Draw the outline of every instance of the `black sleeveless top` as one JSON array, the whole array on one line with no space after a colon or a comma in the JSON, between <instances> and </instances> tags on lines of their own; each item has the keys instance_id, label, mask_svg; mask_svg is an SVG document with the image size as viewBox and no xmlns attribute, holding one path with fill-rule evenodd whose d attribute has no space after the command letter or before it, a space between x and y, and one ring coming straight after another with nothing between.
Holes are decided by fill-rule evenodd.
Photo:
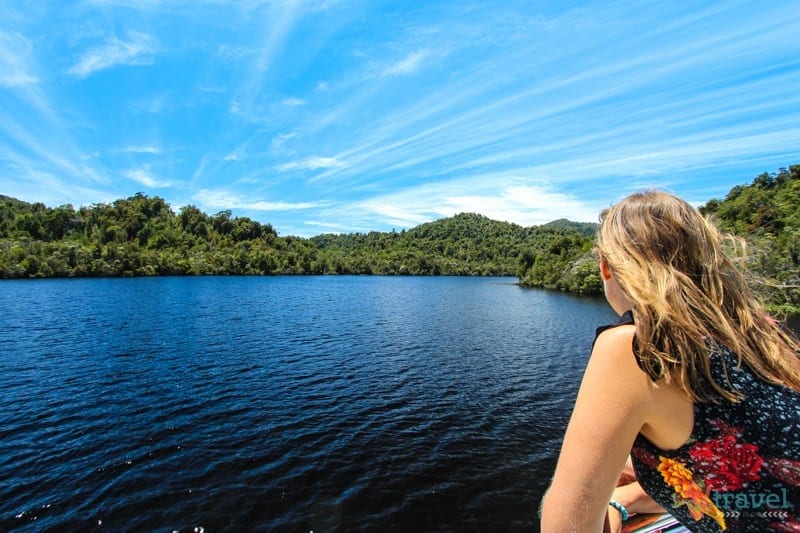
<instances>
[{"instance_id":1,"label":"black sleeveless top","mask_svg":"<svg viewBox=\"0 0 800 533\"><path fill-rule=\"evenodd\" d=\"M718 403L695 402L693 431L687 442L675 451L660 450L640 434L636 439L631 453L637 479L648 494L692 532L748 532L781 531L800 532L800 393L785 387L773 385L760 380L745 364L737 368L737 356L723 346L709 348L712 376L720 383L725 383L725 370L733 387L745 397L738 404L723 400ZM598 328L597 334L610 327L633 323L632 315L625 313L618 324Z\"/></svg>"}]
</instances>

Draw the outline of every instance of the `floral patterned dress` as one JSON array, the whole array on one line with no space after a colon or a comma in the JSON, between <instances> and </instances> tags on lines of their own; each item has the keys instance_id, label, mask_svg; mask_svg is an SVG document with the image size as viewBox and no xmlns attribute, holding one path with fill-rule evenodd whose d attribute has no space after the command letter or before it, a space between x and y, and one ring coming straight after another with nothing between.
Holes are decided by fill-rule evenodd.
<instances>
[{"instance_id":1,"label":"floral patterned dress","mask_svg":"<svg viewBox=\"0 0 800 533\"><path fill-rule=\"evenodd\" d=\"M769 384L756 377L744 364L737 369L737 357L725 347L714 347L710 352L712 374L718 382L725 383L725 368L734 387L745 396L741 402L694 403L694 429L687 442L677 450L667 451L658 448L639 434L631 451L637 478L646 492L691 531L704 532L761 532L765 531L800 532L800 392ZM625 314L619 324L632 323L632 316Z\"/></svg>"}]
</instances>

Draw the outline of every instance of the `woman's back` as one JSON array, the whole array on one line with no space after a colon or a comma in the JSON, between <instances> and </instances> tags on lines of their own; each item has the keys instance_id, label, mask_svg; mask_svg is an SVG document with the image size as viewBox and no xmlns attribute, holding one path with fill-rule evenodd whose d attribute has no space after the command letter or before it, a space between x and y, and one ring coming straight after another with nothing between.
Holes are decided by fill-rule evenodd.
<instances>
[{"instance_id":1,"label":"woman's back","mask_svg":"<svg viewBox=\"0 0 800 533\"><path fill-rule=\"evenodd\" d=\"M645 490L666 509L693 531L800 531L800 392L786 387L770 384L758 378L744 365L736 369L737 357L725 348L714 351L710 358L711 370L716 379L723 380L726 372L734 389L742 395L741 401L694 402L694 429L688 442L675 451L660 450L640 435L632 451L637 478Z\"/></svg>"},{"instance_id":2,"label":"woman's back","mask_svg":"<svg viewBox=\"0 0 800 533\"><path fill-rule=\"evenodd\" d=\"M742 244L741 239L727 239L690 204L670 194L654 191L632 194L602 213L597 238L600 274L608 303L620 315L630 310L636 331L620 330L599 335L589 360L564 439L551 488L543 502L542 530L595 530L614 527L631 512L652 512L653 498L693 531L800 531L800 344L765 313L738 266L741 257L729 256L725 243ZM631 449L640 483L615 487ZM563 508L581 508L582 517L569 519L558 514ZM709 349L711 340L731 350ZM683 444L670 453L653 446L652 441L668 449Z\"/></svg>"}]
</instances>

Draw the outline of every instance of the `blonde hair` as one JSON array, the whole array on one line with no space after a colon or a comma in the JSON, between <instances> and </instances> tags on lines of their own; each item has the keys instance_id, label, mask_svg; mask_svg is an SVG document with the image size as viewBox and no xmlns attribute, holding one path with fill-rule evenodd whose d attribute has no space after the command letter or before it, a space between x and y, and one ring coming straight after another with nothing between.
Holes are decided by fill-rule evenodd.
<instances>
[{"instance_id":1,"label":"blonde hair","mask_svg":"<svg viewBox=\"0 0 800 533\"><path fill-rule=\"evenodd\" d=\"M733 389L726 375L726 383L718 383L710 373L709 342L722 344L738 356L738 364L744 363L763 380L800 391L800 363L798 342L764 312L758 300L749 287L743 272L724 251L723 241L737 239L723 235L692 206L674 195L659 191L648 191L631 195L602 213L597 238L598 250L612 270L616 281L632 303L636 328L637 356L643 369L654 379L675 379L694 401L741 400L741 395Z\"/></svg>"}]
</instances>

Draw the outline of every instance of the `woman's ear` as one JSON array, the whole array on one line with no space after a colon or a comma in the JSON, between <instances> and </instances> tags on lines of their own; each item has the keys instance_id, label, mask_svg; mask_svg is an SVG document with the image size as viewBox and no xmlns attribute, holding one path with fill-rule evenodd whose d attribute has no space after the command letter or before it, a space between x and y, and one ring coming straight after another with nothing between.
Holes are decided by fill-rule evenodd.
<instances>
[{"instance_id":1,"label":"woman's ear","mask_svg":"<svg viewBox=\"0 0 800 533\"><path fill-rule=\"evenodd\" d=\"M610 281L612 277L612 270L606 261L604 257L600 257L599 265L601 277L603 281Z\"/></svg>"}]
</instances>

